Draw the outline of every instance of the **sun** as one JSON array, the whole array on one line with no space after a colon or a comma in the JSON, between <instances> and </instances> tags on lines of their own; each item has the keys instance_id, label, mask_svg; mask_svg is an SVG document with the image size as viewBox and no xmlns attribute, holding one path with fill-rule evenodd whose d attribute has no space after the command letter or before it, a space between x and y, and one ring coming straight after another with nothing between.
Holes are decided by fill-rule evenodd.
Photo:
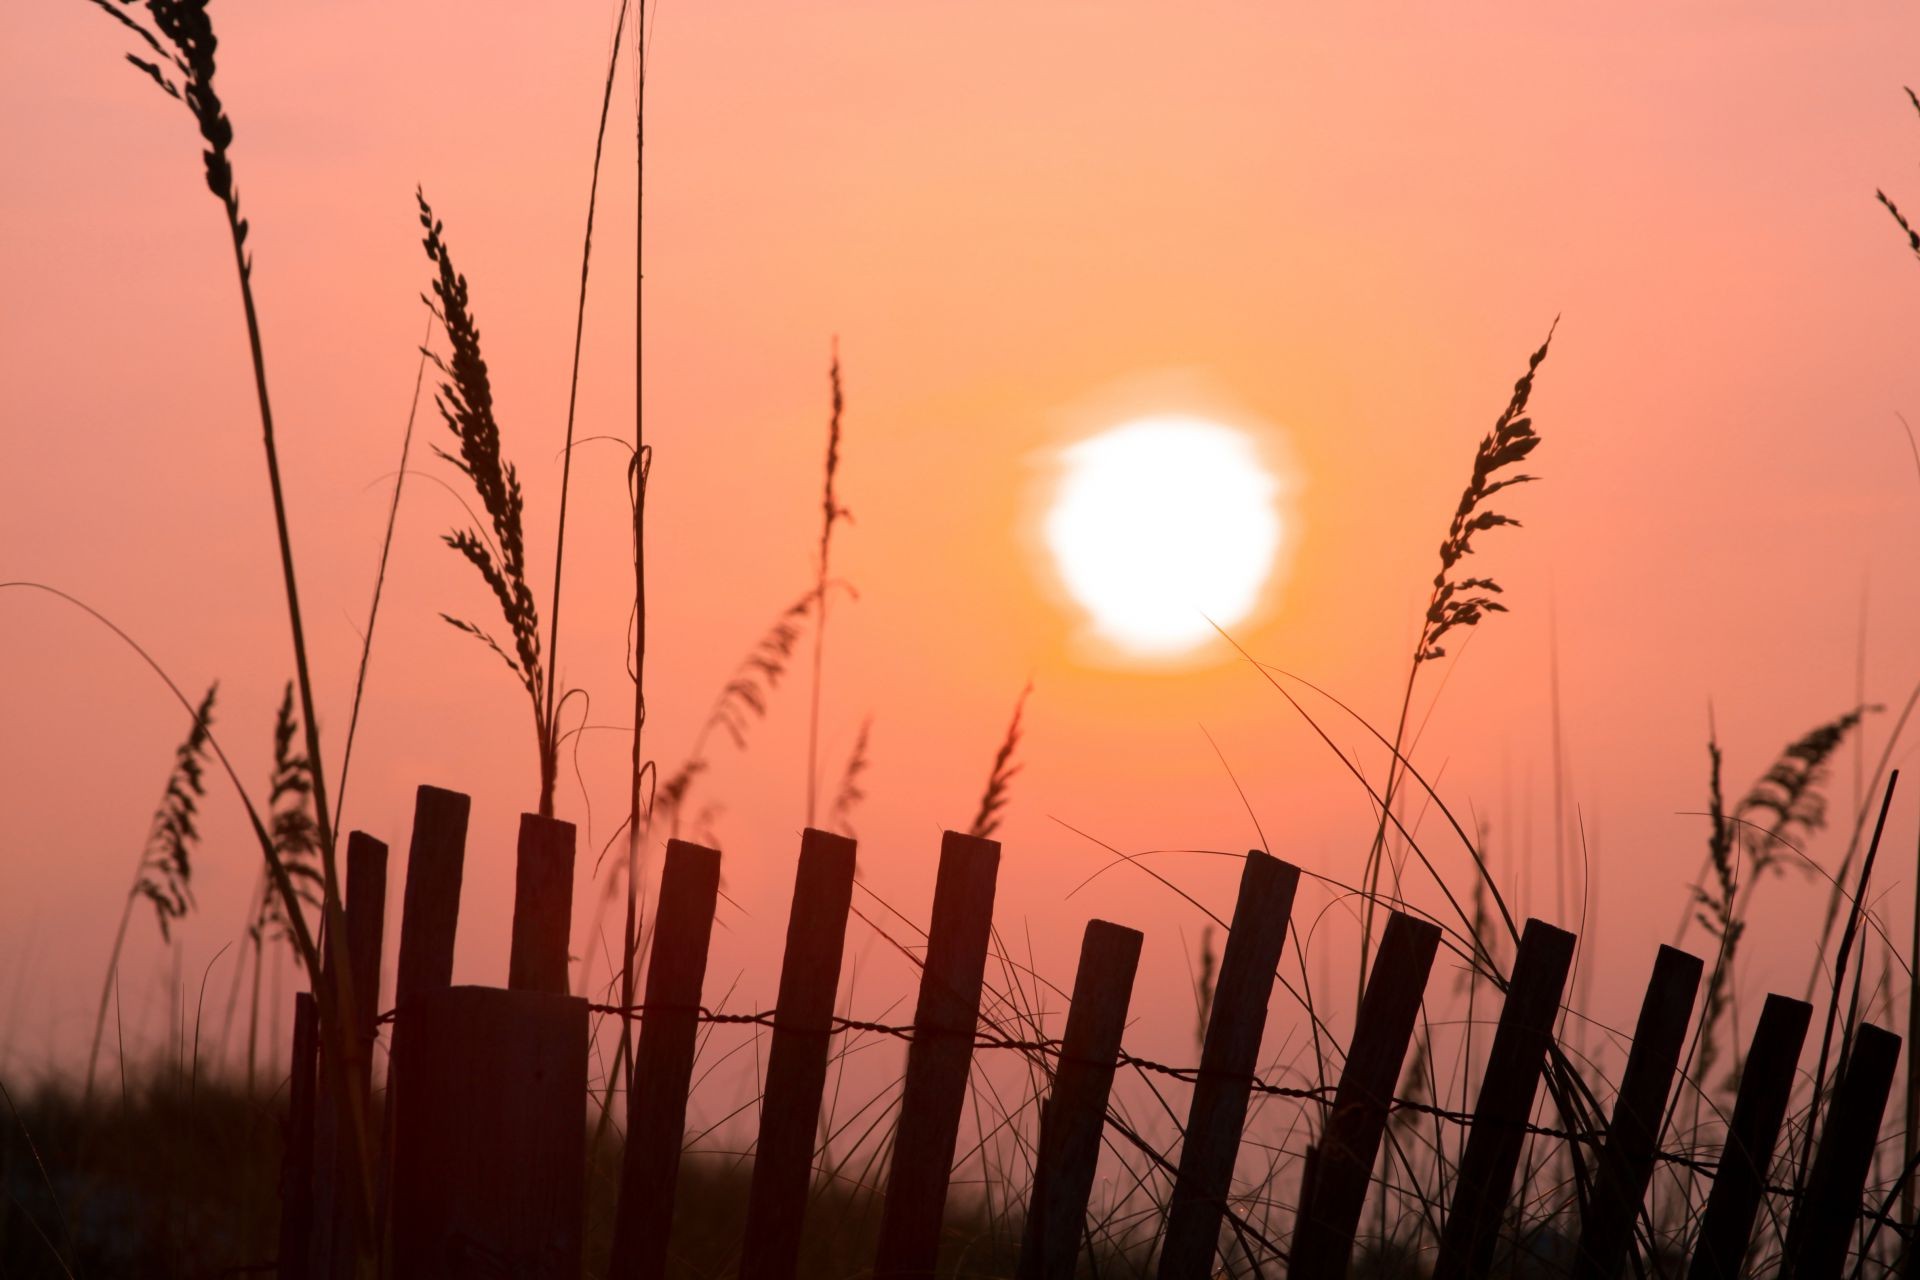
<instances>
[{"instance_id":1,"label":"sun","mask_svg":"<svg viewBox=\"0 0 1920 1280\"><path fill-rule=\"evenodd\" d=\"M1173 658L1199 648L1216 635L1214 624L1228 627L1254 613L1273 574L1288 531L1282 510L1283 486L1248 433L1201 418L1162 415L1125 422L1063 450L1062 474L1044 522L1044 537L1068 595L1085 610L1097 635L1132 655Z\"/></svg>"}]
</instances>

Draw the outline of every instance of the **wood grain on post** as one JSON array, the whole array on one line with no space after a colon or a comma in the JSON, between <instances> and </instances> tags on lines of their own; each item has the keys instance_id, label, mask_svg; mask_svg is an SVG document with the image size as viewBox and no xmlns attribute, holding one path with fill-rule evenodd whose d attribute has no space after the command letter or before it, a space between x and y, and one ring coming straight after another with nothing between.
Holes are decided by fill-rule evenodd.
<instances>
[{"instance_id":1,"label":"wood grain on post","mask_svg":"<svg viewBox=\"0 0 1920 1280\"><path fill-rule=\"evenodd\" d=\"M950 832L944 833L927 946L881 1218L874 1276L879 1280L929 1280L934 1275L946 1199L975 1040L1000 853L999 842Z\"/></svg>"},{"instance_id":2,"label":"wood grain on post","mask_svg":"<svg viewBox=\"0 0 1920 1280\"><path fill-rule=\"evenodd\" d=\"M396 1117L412 1041L407 1010L410 1005L450 986L470 803L465 794L425 785L418 787L404 885L396 965L395 1016L389 1036L389 1062L383 1126L387 1138L383 1155L382 1193L379 1200L383 1224L389 1220L384 1210L397 1137Z\"/></svg>"},{"instance_id":3,"label":"wood grain on post","mask_svg":"<svg viewBox=\"0 0 1920 1280\"><path fill-rule=\"evenodd\" d=\"M1900 1053L1901 1037L1876 1026L1863 1023L1858 1031L1829 1108L1803 1198L1789 1225L1782 1280L1833 1280L1841 1276L1861 1212L1863 1189L1868 1176Z\"/></svg>"},{"instance_id":4,"label":"wood grain on post","mask_svg":"<svg viewBox=\"0 0 1920 1280\"><path fill-rule=\"evenodd\" d=\"M740 1274L772 1280L790 1280L798 1266L804 1212L812 1179L815 1136L828 1068L833 1009L838 987L855 867L856 845L852 839L810 828L804 831L786 938L776 1015L769 1053L752 1174Z\"/></svg>"},{"instance_id":5,"label":"wood grain on post","mask_svg":"<svg viewBox=\"0 0 1920 1280\"><path fill-rule=\"evenodd\" d=\"M1689 1272L1690 1280L1739 1280L1756 1217L1763 1202L1777 1138L1795 1085L1797 1065L1813 1011L1810 1004L1770 993L1766 1001L1743 1066L1729 1129L1699 1228Z\"/></svg>"},{"instance_id":6,"label":"wood grain on post","mask_svg":"<svg viewBox=\"0 0 1920 1280\"><path fill-rule=\"evenodd\" d=\"M310 992L299 992L295 998L293 1040L288 1118L281 1176L281 1216L279 1232L279 1275L289 1280L307 1280L313 1221L314 1150L319 1021L317 1004Z\"/></svg>"},{"instance_id":7,"label":"wood grain on post","mask_svg":"<svg viewBox=\"0 0 1920 1280\"><path fill-rule=\"evenodd\" d=\"M1358 1010L1354 1034L1335 1095L1332 1112L1322 1134L1311 1195L1301 1208L1294 1236L1289 1275L1340 1280L1347 1275L1356 1232L1376 1157L1441 933L1437 925L1397 911L1390 916Z\"/></svg>"},{"instance_id":8,"label":"wood grain on post","mask_svg":"<svg viewBox=\"0 0 1920 1280\"><path fill-rule=\"evenodd\" d=\"M1457 1175L1455 1193L1442 1233L1433 1280L1482 1280L1490 1273L1507 1202L1510 1196L1575 947L1576 935L1530 918L1523 931Z\"/></svg>"},{"instance_id":9,"label":"wood grain on post","mask_svg":"<svg viewBox=\"0 0 1920 1280\"><path fill-rule=\"evenodd\" d=\"M1019 1280L1072 1280L1080 1243L1086 1232L1086 1210L1096 1170L1107 1106L1143 939L1140 932L1095 919L1086 925L1059 1062L1043 1112L1017 1275Z\"/></svg>"},{"instance_id":10,"label":"wood grain on post","mask_svg":"<svg viewBox=\"0 0 1920 1280\"><path fill-rule=\"evenodd\" d=\"M1299 876L1297 868L1256 850L1247 855L1229 935L1225 943L1157 1268L1160 1280L1201 1280L1210 1276L1247 1108L1276 971Z\"/></svg>"},{"instance_id":11,"label":"wood grain on post","mask_svg":"<svg viewBox=\"0 0 1920 1280\"><path fill-rule=\"evenodd\" d=\"M387 845L360 831L349 834L346 864L345 941L348 961L352 1034L345 1076L357 1097L363 1123L371 1115L370 1100L372 1057L377 1029L378 999L386 895ZM310 1264L314 1277L352 1277L357 1244L355 1200L359 1171L354 1170L355 1145L345 1127L350 1121L337 1102L316 1108L315 1229ZM324 984L330 989L335 980L332 962L333 948L327 947ZM329 1074L321 1073L320 1093L327 1094ZM369 1157L378 1149L369 1145Z\"/></svg>"},{"instance_id":12,"label":"wood grain on post","mask_svg":"<svg viewBox=\"0 0 1920 1280\"><path fill-rule=\"evenodd\" d=\"M511 1276L521 1280L579 1280L583 1267L585 1188L588 1009L583 998L463 985L415 999L406 1011L417 1030L409 1095L397 1118L392 1207L393 1275L411 1280L463 1280L484 1276Z\"/></svg>"},{"instance_id":13,"label":"wood grain on post","mask_svg":"<svg viewBox=\"0 0 1920 1280\"><path fill-rule=\"evenodd\" d=\"M617 1280L657 1280L665 1275L687 1100L697 1042L701 997L718 889L721 856L716 850L674 839L668 845L659 892L644 995L644 1013L637 1049L609 1276Z\"/></svg>"},{"instance_id":14,"label":"wood grain on post","mask_svg":"<svg viewBox=\"0 0 1920 1280\"><path fill-rule=\"evenodd\" d=\"M1651 1175L1667 1104L1702 973L1701 959L1663 944L1656 959L1601 1152L1591 1206L1579 1238L1573 1270L1574 1280L1618 1280L1632 1245L1634 1229Z\"/></svg>"},{"instance_id":15,"label":"wood grain on post","mask_svg":"<svg viewBox=\"0 0 1920 1280\"><path fill-rule=\"evenodd\" d=\"M519 829L508 985L512 989L568 994L568 968L575 857L575 828L572 823L523 813Z\"/></svg>"}]
</instances>

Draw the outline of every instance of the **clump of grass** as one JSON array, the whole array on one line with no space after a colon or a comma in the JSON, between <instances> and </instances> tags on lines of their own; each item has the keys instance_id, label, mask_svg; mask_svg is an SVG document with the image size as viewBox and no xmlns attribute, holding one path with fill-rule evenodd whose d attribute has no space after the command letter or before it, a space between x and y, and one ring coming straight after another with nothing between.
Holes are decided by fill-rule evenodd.
<instances>
[{"instance_id":1,"label":"clump of grass","mask_svg":"<svg viewBox=\"0 0 1920 1280\"><path fill-rule=\"evenodd\" d=\"M997 830L1010 797L1010 783L1022 766L1014 762L1014 755L1022 734L1022 714L1033 687L1029 680L1018 698L1004 738L996 754L974 818L967 833L978 838L988 838Z\"/></svg>"},{"instance_id":2,"label":"clump of grass","mask_svg":"<svg viewBox=\"0 0 1920 1280\"><path fill-rule=\"evenodd\" d=\"M813 669L808 740L806 823L813 826L818 789L817 761L824 658L824 634L826 622L832 536L835 526L843 519L851 519L851 513L839 502L834 484L839 470L844 398L837 341L834 345L829 371L831 403L822 495L822 521L816 568Z\"/></svg>"},{"instance_id":3,"label":"clump of grass","mask_svg":"<svg viewBox=\"0 0 1920 1280\"><path fill-rule=\"evenodd\" d=\"M188 732L175 751L173 765L149 829L115 936L100 999L87 1067L85 1098L91 1098L106 1014L135 905L144 900L152 905L163 940L171 940L171 926L192 910L192 853L200 838L198 823L199 804L205 795L205 770L210 749L213 712L218 687L217 682L210 686L193 714Z\"/></svg>"},{"instance_id":4,"label":"clump of grass","mask_svg":"<svg viewBox=\"0 0 1920 1280\"><path fill-rule=\"evenodd\" d=\"M442 540L475 568L494 598L511 641L504 646L485 626L443 612L446 622L484 643L509 667L529 697L535 725L540 779L538 814L552 817L558 754L552 706L547 697L548 675L543 665L538 609L526 578L522 488L514 465L503 457L490 380L470 302L468 280L455 267L443 230L423 192L417 193L425 253L437 270L432 286L435 313L448 337L449 355L429 355L444 378L435 396L439 412L458 445L456 454L436 445L436 452L468 478L492 529L489 533L470 526L445 535Z\"/></svg>"}]
</instances>

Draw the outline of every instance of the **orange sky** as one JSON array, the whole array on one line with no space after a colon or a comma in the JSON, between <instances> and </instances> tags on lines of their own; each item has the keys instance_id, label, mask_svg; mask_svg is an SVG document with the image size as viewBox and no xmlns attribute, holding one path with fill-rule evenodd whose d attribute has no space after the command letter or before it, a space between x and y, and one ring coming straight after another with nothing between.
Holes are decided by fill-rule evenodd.
<instances>
[{"instance_id":1,"label":"orange sky","mask_svg":"<svg viewBox=\"0 0 1920 1280\"><path fill-rule=\"evenodd\" d=\"M858 821L864 881L923 920L940 827L966 824L1019 687L1035 681L1006 838L998 922L1064 984L1082 920L1096 913L1147 929L1137 1047L1178 1056L1190 1032L1185 967L1200 919L1146 877L1120 869L1065 897L1111 857L1062 823L1124 848L1245 848L1257 838L1203 727L1242 783L1276 854L1351 879L1371 831L1365 796L1272 691L1230 660L1166 671L1088 664L1029 536L1035 458L1147 383L1282 429L1302 479L1291 579L1242 642L1390 723L1438 542L1481 435L1555 315L1563 321L1535 393L1541 485L1511 495L1524 527L1481 544L1514 607L1465 646L1418 750L1453 806L1492 825L1494 861L1553 917L1549 658L1556 617L1566 760L1601 899L1592 1013L1623 1022L1700 856L1709 704L1737 792L1794 736L1852 703L1864 598L1867 696L1897 704L1920 671L1920 598L1911 576L1920 491L1895 411L1920 409L1912 347L1920 280L1873 188L1920 202L1920 126L1900 87L1920 73L1920 17L1889 4L1815 13L1795 5L1297 12L1243 5L665 4L656 21L648 89L646 411L657 454L650 512L650 751L671 769L739 653L811 579L831 337L839 335L848 391L838 566L861 592L830 629L822 747L831 777L869 713L874 759ZM337 752L423 318L413 185L424 182L472 286L506 441L525 478L535 591L547 592L584 196L613 6L335 4L214 7L329 749ZM264 785L272 711L291 666L238 301L218 211L201 183L191 122L121 61L123 35L89 6L37 0L0 9L0 362L0 576L53 582L113 615L191 689L222 680L221 736ZM83 1052L121 896L184 719L150 675L97 626L42 597L0 597L0 956L7 1067ZM443 489L408 487L347 818L403 848L412 787L428 780L476 795L457 977L504 979L514 816L536 798L525 702L495 661L436 616L485 610L478 584L436 537L464 517ZM771 1001L804 793L805 683L792 682L743 758L722 749L711 784L730 897L711 972L739 1006ZM580 452L568 555L564 678L592 693L595 724L622 724L628 575L621 453L603 444ZM622 79L608 155L582 386L581 435L632 431L632 91ZM182 957L195 976L238 930L257 868L234 803L215 788ZM1788 881L1762 892L1749 988L1804 981L1809 897ZM559 809L604 841L624 806L624 737L589 733ZM168 962L147 918L138 919L122 985L130 1008L155 996ZM1176 855L1155 865L1225 913L1231 865ZM1894 822L1887 919L1907 927L1913 795ZM1351 927L1319 935L1345 988ZM1836 813L1854 803L1851 752L1833 775Z\"/></svg>"}]
</instances>

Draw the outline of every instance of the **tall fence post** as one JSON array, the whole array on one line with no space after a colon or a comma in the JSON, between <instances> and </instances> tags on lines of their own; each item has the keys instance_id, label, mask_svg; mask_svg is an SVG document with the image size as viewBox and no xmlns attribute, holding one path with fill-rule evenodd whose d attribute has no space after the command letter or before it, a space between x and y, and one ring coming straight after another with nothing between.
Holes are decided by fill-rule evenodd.
<instances>
[{"instance_id":1,"label":"tall fence post","mask_svg":"<svg viewBox=\"0 0 1920 1280\"><path fill-rule=\"evenodd\" d=\"M584 998L462 985L419 997L403 1011L416 1030L406 1103L398 1112L393 1177L393 1274L406 1280L468 1280L473 1277L510 1276L520 1280L578 1280L583 1269L588 1013Z\"/></svg>"},{"instance_id":2,"label":"tall fence post","mask_svg":"<svg viewBox=\"0 0 1920 1280\"><path fill-rule=\"evenodd\" d=\"M307 1280L313 1225L314 1146L318 1055L318 1007L313 995L305 991L296 994L288 1119L281 1177L281 1209L278 1275L289 1280Z\"/></svg>"},{"instance_id":3,"label":"tall fence post","mask_svg":"<svg viewBox=\"0 0 1920 1280\"><path fill-rule=\"evenodd\" d=\"M345 939L351 980L352 1030L345 1074L365 1110L362 1119L370 1115L371 1060L376 1037L388 852L386 844L358 830L348 837L346 868ZM358 1244L357 1211L351 1199L364 1171L351 1168L357 1150L351 1135L343 1132L339 1105L323 1103L316 1108L315 1223L310 1274L342 1280L352 1276ZM330 988L334 981L331 946L325 958L324 982ZM329 1077L322 1072L318 1092L327 1094ZM368 1146L367 1156L376 1157L377 1145Z\"/></svg>"},{"instance_id":4,"label":"tall fence post","mask_svg":"<svg viewBox=\"0 0 1920 1280\"><path fill-rule=\"evenodd\" d=\"M508 988L565 995L569 992L568 970L575 855L575 826L570 822L523 813L518 835Z\"/></svg>"},{"instance_id":5,"label":"tall fence post","mask_svg":"<svg viewBox=\"0 0 1920 1280\"><path fill-rule=\"evenodd\" d=\"M804 831L786 937L777 1008L767 1066L752 1174L740 1274L768 1280L792 1280L798 1265L805 1207L812 1179L815 1138L828 1066L834 1004L838 988L855 867L856 844L850 839L811 828Z\"/></svg>"},{"instance_id":6,"label":"tall fence post","mask_svg":"<svg viewBox=\"0 0 1920 1280\"><path fill-rule=\"evenodd\" d=\"M1451 1210L1442 1231L1432 1280L1484 1280L1493 1264L1503 1217L1512 1187L1574 951L1576 935L1530 918L1524 928L1482 1081L1473 1120L1458 1168Z\"/></svg>"},{"instance_id":7,"label":"tall fence post","mask_svg":"<svg viewBox=\"0 0 1920 1280\"><path fill-rule=\"evenodd\" d=\"M659 1280L666 1273L676 1182L684 1136L686 1105L697 1041L701 997L718 889L721 855L716 850L674 839L667 845L644 993L644 1014L637 1048L609 1275L615 1280Z\"/></svg>"},{"instance_id":8,"label":"tall fence post","mask_svg":"<svg viewBox=\"0 0 1920 1280\"><path fill-rule=\"evenodd\" d=\"M1319 1156L1309 1199L1302 1206L1295 1229L1289 1275L1340 1280L1348 1273L1356 1232L1388 1114L1440 937L1438 926L1397 911L1390 916L1358 1010L1354 1034L1336 1092L1333 1109L1319 1143Z\"/></svg>"},{"instance_id":9,"label":"tall fence post","mask_svg":"<svg viewBox=\"0 0 1920 1280\"><path fill-rule=\"evenodd\" d=\"M1143 939L1138 931L1094 919L1085 928L1064 1038L1050 1094L1044 1105L1017 1274L1018 1280L1072 1280L1096 1168L1110 1091Z\"/></svg>"},{"instance_id":10,"label":"tall fence post","mask_svg":"<svg viewBox=\"0 0 1920 1280\"><path fill-rule=\"evenodd\" d=\"M1664 944L1660 949L1644 999L1600 1157L1593 1199L1579 1238L1573 1272L1575 1280L1618 1280L1631 1248L1634 1228L1653 1168L1666 1107L1702 973L1701 959Z\"/></svg>"},{"instance_id":11,"label":"tall fence post","mask_svg":"<svg viewBox=\"0 0 1920 1280\"><path fill-rule=\"evenodd\" d=\"M1795 1082L1797 1066L1813 1011L1810 1004L1771 993L1766 1000L1743 1066L1729 1129L1697 1234L1689 1274L1690 1280L1739 1280L1756 1217L1764 1196L1775 1147Z\"/></svg>"},{"instance_id":12,"label":"tall fence post","mask_svg":"<svg viewBox=\"0 0 1920 1280\"><path fill-rule=\"evenodd\" d=\"M1782 1280L1834 1280L1841 1275L1860 1214L1863 1189L1870 1170L1900 1051L1901 1037L1871 1024L1862 1024L1858 1031L1833 1097L1802 1201L1789 1226Z\"/></svg>"},{"instance_id":13,"label":"tall fence post","mask_svg":"<svg viewBox=\"0 0 1920 1280\"><path fill-rule=\"evenodd\" d=\"M1270 998L1299 875L1296 868L1255 849L1247 855L1231 926L1223 953L1157 1267L1159 1280L1203 1280L1211 1271L1254 1076Z\"/></svg>"},{"instance_id":14,"label":"tall fence post","mask_svg":"<svg viewBox=\"0 0 1920 1280\"><path fill-rule=\"evenodd\" d=\"M417 791L404 888L396 967L395 1018L390 1036L384 1129L386 1135L382 1179L382 1226L389 1221L385 1208L396 1141L396 1116L414 1038L407 1011L411 1004L450 987L470 804L467 795L423 784Z\"/></svg>"},{"instance_id":15,"label":"tall fence post","mask_svg":"<svg viewBox=\"0 0 1920 1280\"><path fill-rule=\"evenodd\" d=\"M930 1280L934 1272L949 1181L975 1041L1000 852L999 842L950 832L944 833L925 958L881 1218L874 1276L879 1280Z\"/></svg>"}]
</instances>

